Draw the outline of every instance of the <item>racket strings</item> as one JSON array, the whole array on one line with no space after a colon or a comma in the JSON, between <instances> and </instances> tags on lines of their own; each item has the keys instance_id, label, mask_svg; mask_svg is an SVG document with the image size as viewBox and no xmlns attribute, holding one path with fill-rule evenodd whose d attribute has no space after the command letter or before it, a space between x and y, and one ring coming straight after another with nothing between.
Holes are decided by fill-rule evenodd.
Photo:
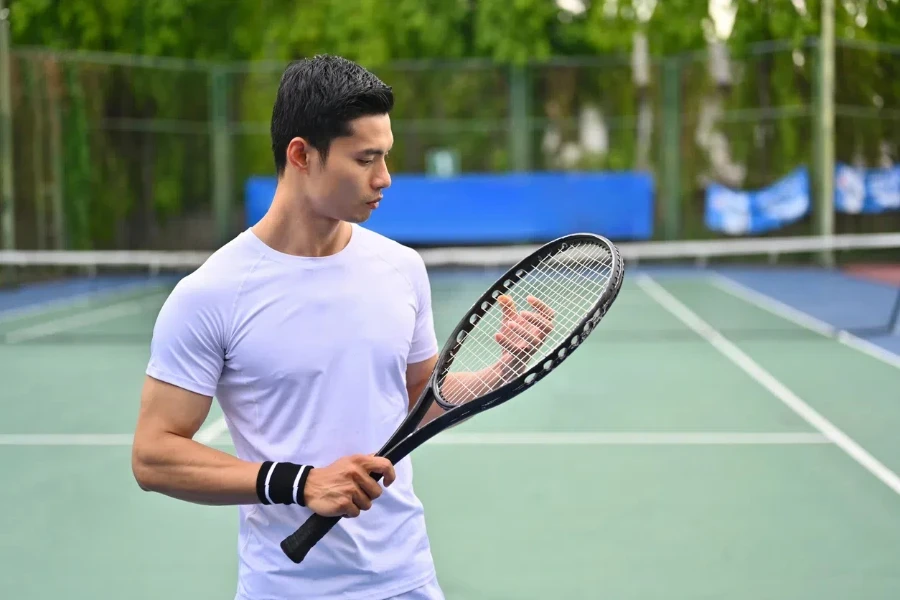
<instances>
[{"instance_id":1,"label":"racket strings","mask_svg":"<svg viewBox=\"0 0 900 600\"><path fill-rule=\"evenodd\" d=\"M565 297L569 299L584 301L577 308L583 313L590 309L597 298L593 295L596 291L586 287L579 279L568 277L569 274L556 267L550 266L550 274L562 276L562 281L557 280L550 283L550 291L556 294L556 297ZM585 263L578 263L578 269L574 269L574 274L582 275L582 279L589 280L584 271L591 275L599 275L598 279L604 287L609 278L609 274L603 274L595 270L589 265ZM611 256L607 254L602 264L607 270L611 269ZM568 323L566 327L570 327L575 323Z\"/></svg>"},{"instance_id":2,"label":"racket strings","mask_svg":"<svg viewBox=\"0 0 900 600\"><path fill-rule=\"evenodd\" d=\"M548 306L553 312L551 327L538 351L528 356L509 355L509 363L503 373L491 368L499 362L503 349L494 337L503 325L503 309L495 302L464 338L457 343L452 359L442 373L438 384L442 386L442 400L449 404L460 404L473 398L482 396L514 380L532 364L541 361L556 347L572 334L608 285L612 269L612 255L604 247L593 244L579 244L542 258L535 267L503 293L513 299L517 311L524 309L534 310L526 298L533 296ZM508 332L523 342L528 341L513 330ZM453 386L442 385L452 376Z\"/></svg>"},{"instance_id":3,"label":"racket strings","mask_svg":"<svg viewBox=\"0 0 900 600\"><path fill-rule=\"evenodd\" d=\"M455 403L485 394L511 381L528 367L526 361L518 357L511 356L512 363L506 375L488 372L491 377L472 378L470 375L468 383L463 377L456 377L454 382L458 387L454 389L448 389L446 400L450 403ZM558 280L545 278L543 283L550 282L549 290L558 296L563 292L576 299L587 300L587 304L578 306L575 318L567 317L567 312L556 310L551 338L545 341L544 347L555 347L559 343L553 341L552 337L565 337L574 330L580 320L593 305L593 301L580 294L569 291L576 288L586 290L583 285L570 286L560 285ZM535 269L533 279L540 275L552 274L556 275L563 274L558 267L550 266L550 258L545 258L542 265ZM608 280L608 276L593 268L587 263L582 263L572 272L579 273L583 276L587 273L600 276L596 279L602 282ZM470 335L465 341L478 344L476 350L482 353L492 346L485 343L482 336L475 337ZM515 300L517 296L527 297L528 293L527 286L519 286L510 294ZM488 350L493 361L497 360L496 344L493 352ZM604 261L602 266L609 267L608 261ZM537 358L544 360L539 354ZM454 365L459 367L460 362ZM494 339L489 340L495 344Z\"/></svg>"}]
</instances>

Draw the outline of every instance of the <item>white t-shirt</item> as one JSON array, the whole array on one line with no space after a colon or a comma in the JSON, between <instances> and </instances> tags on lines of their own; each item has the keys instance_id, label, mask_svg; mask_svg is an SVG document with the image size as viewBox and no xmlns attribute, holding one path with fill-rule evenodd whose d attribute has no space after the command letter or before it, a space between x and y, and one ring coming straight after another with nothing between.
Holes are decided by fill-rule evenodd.
<instances>
[{"instance_id":1,"label":"white t-shirt","mask_svg":"<svg viewBox=\"0 0 900 600\"><path fill-rule=\"evenodd\" d=\"M433 327L430 288L423 260L417 252L354 224L349 244L336 255L315 258L287 255L268 247L249 228L212 255L200 268L179 282L160 312L154 330L147 375L218 399L239 457L251 461L286 461L323 467L348 454L377 452L408 414L405 373L407 365L432 357L438 349ZM342 519L298 566L286 558L278 544L312 513L296 504L240 506L238 599L244 600L317 598L382 599L424 585L435 573L421 502L413 492L410 457L395 464L396 480L360 517Z\"/></svg>"}]
</instances>

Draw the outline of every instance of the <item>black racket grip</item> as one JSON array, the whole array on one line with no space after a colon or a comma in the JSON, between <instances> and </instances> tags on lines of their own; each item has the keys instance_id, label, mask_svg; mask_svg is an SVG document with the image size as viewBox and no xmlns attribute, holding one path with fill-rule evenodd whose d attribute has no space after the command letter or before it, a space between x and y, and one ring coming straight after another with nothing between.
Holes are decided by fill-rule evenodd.
<instances>
[{"instance_id":1,"label":"black racket grip","mask_svg":"<svg viewBox=\"0 0 900 600\"><path fill-rule=\"evenodd\" d=\"M295 563L301 563L310 550L338 523L342 516L327 517L314 513L293 533L283 540L280 545L286 556ZM383 476L379 473L369 473L374 480L379 481Z\"/></svg>"},{"instance_id":2,"label":"black racket grip","mask_svg":"<svg viewBox=\"0 0 900 600\"><path fill-rule=\"evenodd\" d=\"M281 547L284 553L295 563L300 564L307 554L338 522L343 517L339 516L328 517L317 514L313 514L293 533L281 542Z\"/></svg>"}]
</instances>

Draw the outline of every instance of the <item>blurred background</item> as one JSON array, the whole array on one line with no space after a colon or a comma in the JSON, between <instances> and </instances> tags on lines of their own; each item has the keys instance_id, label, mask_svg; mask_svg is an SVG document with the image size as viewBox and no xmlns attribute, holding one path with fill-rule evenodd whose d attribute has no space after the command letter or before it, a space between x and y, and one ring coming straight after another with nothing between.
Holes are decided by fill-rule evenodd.
<instances>
[{"instance_id":1,"label":"blurred background","mask_svg":"<svg viewBox=\"0 0 900 600\"><path fill-rule=\"evenodd\" d=\"M257 199L247 183L273 175L268 126L274 94L287 61L325 51L357 60L382 77L396 91L392 171L398 178L377 224L388 231L410 203L428 204L419 194L425 175L452 177L472 199L485 203L482 176L523 186L502 201L545 199L528 188L543 175L566 173L571 186L592 180L586 174L626 174L643 185L638 193L618 193L619 181L601 195L576 187L581 218L615 221L606 233L621 239L695 239L776 231L780 236L897 231L897 173L885 174L888 200L858 208L852 199L833 210L824 187L842 165L857 168L855 180L894 166L900 142L899 10L894 0L710 0L494 0L433 2L372 0L296 2L186 0L178 2L6 0L10 15L2 57L4 113L12 133L4 137L2 239L4 249L213 249L243 229ZM741 191L764 191L801 169L809 191L788 210L758 221L717 192L717 185ZM472 241L452 219L439 243ZM436 201L426 214L451 217L455 208ZM430 243L429 236L402 235L412 243ZM708 202L723 219L706 218Z\"/></svg>"},{"instance_id":2,"label":"blurred background","mask_svg":"<svg viewBox=\"0 0 900 600\"><path fill-rule=\"evenodd\" d=\"M280 76L288 61L325 52L357 60L394 88L392 186L367 226L421 251L430 270L439 340L496 274L538 243L579 230L606 235L620 246L628 268L625 287L610 316L562 372L502 411L471 421L417 452L417 489L426 505L439 573L448 598L900 598L900 440L900 1L885 0L0 0L0 460L7 484L0 493L0 598L228 598L234 594L236 510L195 506L141 493L130 477L129 446L155 316L176 281L265 213L275 186L268 124ZM231 451L227 426L216 407L197 439Z\"/></svg>"}]
</instances>

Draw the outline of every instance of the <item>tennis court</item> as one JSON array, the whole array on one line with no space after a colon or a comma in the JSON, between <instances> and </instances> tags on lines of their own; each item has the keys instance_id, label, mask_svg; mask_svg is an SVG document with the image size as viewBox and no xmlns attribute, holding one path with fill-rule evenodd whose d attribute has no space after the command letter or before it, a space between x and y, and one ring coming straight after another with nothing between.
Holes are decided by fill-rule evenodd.
<instances>
[{"instance_id":1,"label":"tennis court","mask_svg":"<svg viewBox=\"0 0 900 600\"><path fill-rule=\"evenodd\" d=\"M512 402L435 439L414 454L416 488L425 505L439 577L448 599L474 600L574 598L696 599L701 598L882 599L900 597L900 479L900 334L887 330L867 338L827 336L827 327L874 326L887 321L898 287L866 278L808 268L700 269L636 265L628 270L624 290L597 332L553 376ZM168 279L94 280L34 286L0 294L0 377L0 467L7 483L0 490L0 597L20 600L57 598L218 599L234 596L237 512L233 507L201 507L139 491L129 470L130 444L153 320L166 295ZM461 269L435 271L432 280L436 326L441 341L496 272ZM197 438L229 450L229 437L216 407Z\"/></svg>"}]
</instances>

